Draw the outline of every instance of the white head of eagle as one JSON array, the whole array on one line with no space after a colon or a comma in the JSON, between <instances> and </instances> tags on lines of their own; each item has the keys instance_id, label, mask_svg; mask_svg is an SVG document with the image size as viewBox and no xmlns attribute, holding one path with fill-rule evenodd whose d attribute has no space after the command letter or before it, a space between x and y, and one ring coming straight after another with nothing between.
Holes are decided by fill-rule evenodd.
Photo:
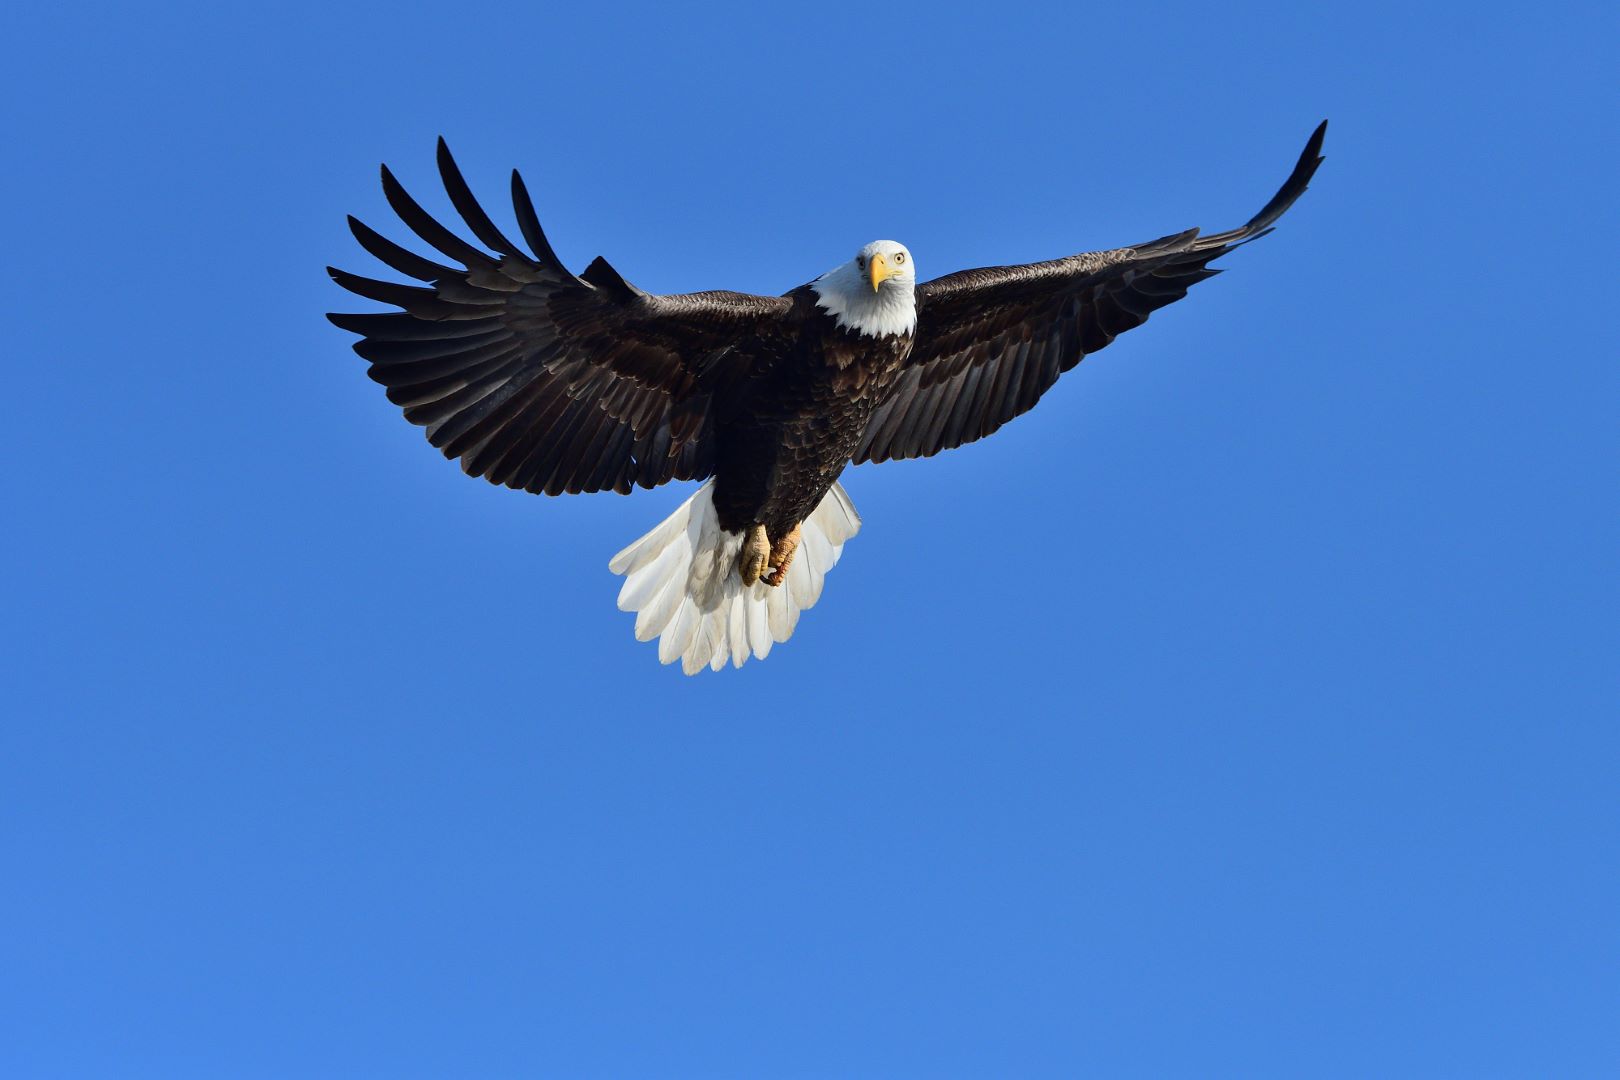
<instances>
[{"instance_id":1,"label":"white head of eagle","mask_svg":"<svg viewBox=\"0 0 1620 1080\"><path fill-rule=\"evenodd\" d=\"M915 278L914 261L904 245L890 240L877 240L863 246L852 260L825 273L811 284L818 306L834 318L839 326L866 336L911 335L916 329Z\"/></svg>"}]
</instances>

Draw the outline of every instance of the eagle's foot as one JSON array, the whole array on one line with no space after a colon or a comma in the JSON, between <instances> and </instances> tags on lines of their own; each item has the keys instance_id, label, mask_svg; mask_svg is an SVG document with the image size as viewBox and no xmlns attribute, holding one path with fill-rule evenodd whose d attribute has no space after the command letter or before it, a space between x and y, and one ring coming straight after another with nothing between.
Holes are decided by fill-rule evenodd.
<instances>
[{"instance_id":1,"label":"eagle's foot","mask_svg":"<svg viewBox=\"0 0 1620 1080\"><path fill-rule=\"evenodd\" d=\"M746 588L750 587L761 578L772 552L772 548L764 524L754 524L748 530L739 559L739 573Z\"/></svg>"},{"instance_id":2,"label":"eagle's foot","mask_svg":"<svg viewBox=\"0 0 1620 1080\"><path fill-rule=\"evenodd\" d=\"M770 550L768 562L772 572L764 578L766 584L774 587L779 586L785 581L787 573L801 540L801 525L795 525L789 533L775 541Z\"/></svg>"}]
</instances>

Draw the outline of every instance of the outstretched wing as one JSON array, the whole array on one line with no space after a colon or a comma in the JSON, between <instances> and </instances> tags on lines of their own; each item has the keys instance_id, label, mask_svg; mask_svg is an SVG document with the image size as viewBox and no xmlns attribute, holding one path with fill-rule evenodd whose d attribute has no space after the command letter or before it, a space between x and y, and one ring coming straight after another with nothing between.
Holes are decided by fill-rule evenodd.
<instances>
[{"instance_id":1,"label":"outstretched wing","mask_svg":"<svg viewBox=\"0 0 1620 1080\"><path fill-rule=\"evenodd\" d=\"M1033 406L1060 375L1128 329L1141 325L1152 312L1183 297L1192 285L1220 272L1207 265L1235 247L1265 234L1306 188L1320 162L1326 121L1314 131L1291 175L1271 201L1243 227L1204 237L1195 229L1141 245L1025 265L965 270L920 285L917 335L905 369L885 403L875 410L853 459L855 463L929 456L987 436Z\"/></svg>"},{"instance_id":2,"label":"outstretched wing","mask_svg":"<svg viewBox=\"0 0 1620 1080\"><path fill-rule=\"evenodd\" d=\"M350 227L362 247L395 270L427 284L423 287L373 280L328 267L334 281L360 296L399 307L401 312L328 315L335 325L362 335L353 349L370 363L369 375L448 458L459 458L465 472L505 486L550 494L652 487L673 479L701 479L713 470L716 403L782 348L791 301L729 292L655 296L633 287L601 258L578 277L564 267L548 244L519 174L512 174L512 194L517 221L533 257L505 237L475 200L441 138L437 163L451 202L488 253L456 235L425 212L383 167L383 189L392 208L421 239L459 266L442 265L396 245L351 217Z\"/></svg>"}]
</instances>

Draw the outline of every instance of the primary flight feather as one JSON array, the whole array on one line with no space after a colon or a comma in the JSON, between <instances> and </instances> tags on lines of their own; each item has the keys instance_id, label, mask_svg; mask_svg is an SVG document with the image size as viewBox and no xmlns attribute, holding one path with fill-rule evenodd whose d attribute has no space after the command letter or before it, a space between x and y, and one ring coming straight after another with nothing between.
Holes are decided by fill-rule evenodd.
<instances>
[{"instance_id":1,"label":"primary flight feather","mask_svg":"<svg viewBox=\"0 0 1620 1080\"><path fill-rule=\"evenodd\" d=\"M521 178L512 173L513 210L528 252L508 238L479 206L441 138L437 162L449 199L483 249L463 239L426 213L384 167L381 180L388 203L410 229L451 263L422 257L349 218L355 238L373 257L424 285L408 286L328 269L343 288L401 310L327 317L362 338L352 346L406 417L468 473L510 487L548 495L657 486L672 480L706 480L676 512L610 561L610 570L625 577L618 606L637 613L636 638L658 641L661 662L680 660L687 674L763 656L792 632L861 521L837 479L847 464L929 456L984 437L1034 406L1059 375L1215 273L1208 263L1267 231L1305 189L1321 161L1325 122L1314 131L1290 176L1269 203L1242 227L1206 236L1194 229L1149 242L1045 262L962 271L919 284L910 251L892 240L868 243L848 262L777 298L722 291L655 296L633 286L601 257L576 276L552 252Z\"/></svg>"}]
</instances>

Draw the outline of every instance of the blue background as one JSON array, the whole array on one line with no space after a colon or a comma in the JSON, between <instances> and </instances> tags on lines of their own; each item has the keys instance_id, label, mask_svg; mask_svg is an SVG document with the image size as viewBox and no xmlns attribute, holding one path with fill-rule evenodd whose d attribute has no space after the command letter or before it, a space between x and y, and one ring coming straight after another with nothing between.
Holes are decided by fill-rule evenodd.
<instances>
[{"instance_id":1,"label":"blue background","mask_svg":"<svg viewBox=\"0 0 1620 1080\"><path fill-rule=\"evenodd\" d=\"M777 10L401 6L40 6L10 14L5 123L6 719L0 727L0 1073L9 1076L1612 1076L1620 1072L1620 830L1616 580L1615 134L1612 8L1359 5L1342 13L1204 4L949 8L810 2ZM605 562L689 492L542 500L467 480L397 416L322 312L357 308L321 267L378 272L342 226L347 211L403 240L375 181L383 159L432 210L449 212L431 162L440 132L501 222L507 169L522 168L558 251L576 268L602 252L643 288L785 291L885 236L908 243L926 276L1238 224L1270 196L1321 117L1331 118L1322 173L1274 235L1226 260L1225 274L1067 375L1034 412L987 442L930 461L857 468L843 478L867 523L795 637L762 664L687 680L633 640Z\"/></svg>"}]
</instances>

